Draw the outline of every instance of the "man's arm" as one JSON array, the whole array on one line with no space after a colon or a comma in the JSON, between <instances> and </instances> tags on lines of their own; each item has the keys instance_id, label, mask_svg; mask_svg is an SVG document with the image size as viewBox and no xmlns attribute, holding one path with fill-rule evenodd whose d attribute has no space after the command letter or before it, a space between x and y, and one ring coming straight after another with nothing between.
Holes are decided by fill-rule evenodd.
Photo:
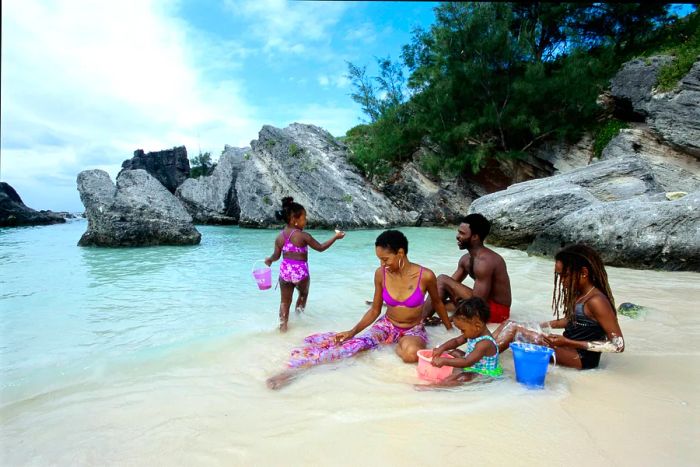
<instances>
[{"instance_id":1,"label":"man's arm","mask_svg":"<svg viewBox=\"0 0 700 467\"><path fill-rule=\"evenodd\" d=\"M479 297L487 301L491 295L492 283L494 273L495 265L494 261L490 258L483 258L475 262L473 270L474 270L474 279L473 296Z\"/></svg>"},{"instance_id":2,"label":"man's arm","mask_svg":"<svg viewBox=\"0 0 700 467\"><path fill-rule=\"evenodd\" d=\"M465 254L459 259L458 264L456 271L451 275L452 279L456 281L461 283L468 276L469 266L471 259L469 254Z\"/></svg>"}]
</instances>

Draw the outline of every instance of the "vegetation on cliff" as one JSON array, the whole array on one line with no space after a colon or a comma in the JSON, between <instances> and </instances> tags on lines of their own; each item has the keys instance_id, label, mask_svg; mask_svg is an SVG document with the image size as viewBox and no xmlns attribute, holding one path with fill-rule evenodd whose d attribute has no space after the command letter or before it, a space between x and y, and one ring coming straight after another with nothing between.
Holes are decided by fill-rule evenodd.
<instances>
[{"instance_id":1,"label":"vegetation on cliff","mask_svg":"<svg viewBox=\"0 0 700 467\"><path fill-rule=\"evenodd\" d=\"M598 140L604 140L619 123L605 121L596 100L623 61L654 51L672 53L678 58L661 74L662 85L671 87L688 70L699 53L698 11L680 20L664 4L548 3L469 3L444 3L436 8L436 20L429 30L415 29L410 45L404 45L400 64L385 58L377 59L379 74L370 78L364 68L348 62L348 74L355 88L350 97L360 104L369 121L348 131L346 140L352 151L352 161L369 177L386 175L393 166L411 158L417 147L426 146L436 149L435 154L422 159L423 168L433 173L470 171L475 173L492 157L519 157L542 139L576 140L586 130L592 130Z\"/></svg>"}]
</instances>

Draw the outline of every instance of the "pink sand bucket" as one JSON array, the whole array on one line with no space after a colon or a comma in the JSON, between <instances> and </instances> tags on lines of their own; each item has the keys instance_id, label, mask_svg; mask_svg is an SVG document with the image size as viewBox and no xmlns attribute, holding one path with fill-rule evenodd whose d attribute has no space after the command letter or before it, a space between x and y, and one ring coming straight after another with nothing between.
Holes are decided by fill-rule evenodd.
<instances>
[{"instance_id":1,"label":"pink sand bucket","mask_svg":"<svg viewBox=\"0 0 700 467\"><path fill-rule=\"evenodd\" d=\"M422 349L417 352L419 360L417 370L418 377L421 379L432 382L439 382L451 375L453 371L453 367L450 366L436 367L431 364L432 356L432 350L428 349ZM454 358L453 356L443 352L442 357L449 358Z\"/></svg>"},{"instance_id":2,"label":"pink sand bucket","mask_svg":"<svg viewBox=\"0 0 700 467\"><path fill-rule=\"evenodd\" d=\"M271 268L266 266L263 261L263 267L256 267L262 261L257 261L254 265L252 272L254 278L260 290L266 290L271 288L272 279Z\"/></svg>"}]
</instances>

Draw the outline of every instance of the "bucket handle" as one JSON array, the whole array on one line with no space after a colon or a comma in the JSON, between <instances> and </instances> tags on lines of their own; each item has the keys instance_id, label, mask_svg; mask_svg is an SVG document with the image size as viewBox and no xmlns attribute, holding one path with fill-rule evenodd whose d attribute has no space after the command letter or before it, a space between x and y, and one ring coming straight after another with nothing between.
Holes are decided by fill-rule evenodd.
<instances>
[{"instance_id":1,"label":"bucket handle","mask_svg":"<svg viewBox=\"0 0 700 467\"><path fill-rule=\"evenodd\" d=\"M253 266L251 272L261 269L263 268L258 268L255 266L259 263L262 263L266 269L270 267L265 264L264 260L256 260L253 264Z\"/></svg>"}]
</instances>

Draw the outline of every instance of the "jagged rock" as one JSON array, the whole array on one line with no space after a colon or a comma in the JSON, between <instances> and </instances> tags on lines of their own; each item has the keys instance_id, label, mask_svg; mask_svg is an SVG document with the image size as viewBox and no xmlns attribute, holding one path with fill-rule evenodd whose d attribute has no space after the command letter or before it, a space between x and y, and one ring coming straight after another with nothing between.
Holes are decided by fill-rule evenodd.
<instances>
[{"instance_id":1,"label":"jagged rock","mask_svg":"<svg viewBox=\"0 0 700 467\"><path fill-rule=\"evenodd\" d=\"M427 176L418 168L414 162L410 162L402 167L381 189L398 208L408 212L415 212L417 225L441 225L458 223L459 218L465 215L470 204L477 196L467 188L463 182L458 179L437 181L433 180Z\"/></svg>"},{"instance_id":2,"label":"jagged rock","mask_svg":"<svg viewBox=\"0 0 700 467\"><path fill-rule=\"evenodd\" d=\"M239 222L240 212L235 187L235 182L242 165L245 155L250 152L250 148L235 148L227 145L212 174L194 179L190 178L184 181L177 189L175 193L192 216L195 223L210 224L235 224Z\"/></svg>"},{"instance_id":3,"label":"jagged rock","mask_svg":"<svg viewBox=\"0 0 700 467\"><path fill-rule=\"evenodd\" d=\"M279 224L274 215L281 206L281 199L285 196L291 196L306 208L310 227L379 227L414 224L417 219L417 215L404 212L395 207L386 196L371 186L347 160L347 148L324 130L316 126L294 123L283 130L265 125L259 133L259 139L251 142L252 149L245 158L235 183L240 210L240 226L265 227Z\"/></svg>"},{"instance_id":4,"label":"jagged rock","mask_svg":"<svg viewBox=\"0 0 700 467\"><path fill-rule=\"evenodd\" d=\"M648 105L651 99L653 87L657 84L658 73L660 68L675 59L666 55L659 55L646 58L640 58L625 63L611 81L611 94L616 104L615 115L619 118L629 121L643 121L648 114Z\"/></svg>"},{"instance_id":5,"label":"jagged rock","mask_svg":"<svg viewBox=\"0 0 700 467\"><path fill-rule=\"evenodd\" d=\"M39 225L46 225L67 222L63 213L55 213L51 211L37 211L26 206L13 187L4 182L0 182L0 227L26 226Z\"/></svg>"},{"instance_id":6,"label":"jagged rock","mask_svg":"<svg viewBox=\"0 0 700 467\"><path fill-rule=\"evenodd\" d=\"M549 162L554 167L554 174L561 173L574 169L587 166L594 158L593 138L590 134L586 134L577 142L572 144L564 142L554 141L546 141L534 150L535 157Z\"/></svg>"},{"instance_id":7,"label":"jagged rock","mask_svg":"<svg viewBox=\"0 0 700 467\"><path fill-rule=\"evenodd\" d=\"M700 61L697 61L686 76L681 80L677 90L665 94L654 95L648 104L648 122L651 128L657 131L666 140L673 145L695 156L700 159Z\"/></svg>"},{"instance_id":8,"label":"jagged rock","mask_svg":"<svg viewBox=\"0 0 700 467\"><path fill-rule=\"evenodd\" d=\"M160 182L143 170L138 169L119 172L116 187L107 173L101 170L89 170L81 172L77 179L79 193L85 209L89 227L77 244L81 246L114 246L187 245L199 244L201 238L200 234L193 225L191 217L180 203Z\"/></svg>"},{"instance_id":9,"label":"jagged rock","mask_svg":"<svg viewBox=\"0 0 700 467\"><path fill-rule=\"evenodd\" d=\"M663 189L655 180L646 162L633 156L618 159L599 162L552 177L515 184L505 190L484 196L474 201L469 208L469 213L480 213L492 222L492 226L488 241L496 245L525 249L539 234L548 230L563 217L586 207L598 207L606 202L631 199L638 197L657 199L663 197Z\"/></svg>"},{"instance_id":10,"label":"jagged rock","mask_svg":"<svg viewBox=\"0 0 700 467\"><path fill-rule=\"evenodd\" d=\"M604 262L610 265L641 268L700 271L700 192L695 192L675 201L652 201L642 198L597 204L570 213L540 233L528 249L528 253L542 255L552 255L562 246L573 243L584 243L599 251Z\"/></svg>"},{"instance_id":11,"label":"jagged rock","mask_svg":"<svg viewBox=\"0 0 700 467\"><path fill-rule=\"evenodd\" d=\"M183 145L172 149L152 152L145 154L143 150L139 149L134 152L134 158L125 160L122 164L122 171L141 169L145 170L159 181L169 192L174 193L178 186L189 177L190 167L186 149Z\"/></svg>"},{"instance_id":12,"label":"jagged rock","mask_svg":"<svg viewBox=\"0 0 700 467\"><path fill-rule=\"evenodd\" d=\"M637 128L624 129L615 137L610 142L602 152L601 160L609 160L632 156L637 157L644 160L653 173L654 178L665 191L680 191L691 192L700 190L700 161L696 158L662 143L656 135L647 128L641 126Z\"/></svg>"}]
</instances>

